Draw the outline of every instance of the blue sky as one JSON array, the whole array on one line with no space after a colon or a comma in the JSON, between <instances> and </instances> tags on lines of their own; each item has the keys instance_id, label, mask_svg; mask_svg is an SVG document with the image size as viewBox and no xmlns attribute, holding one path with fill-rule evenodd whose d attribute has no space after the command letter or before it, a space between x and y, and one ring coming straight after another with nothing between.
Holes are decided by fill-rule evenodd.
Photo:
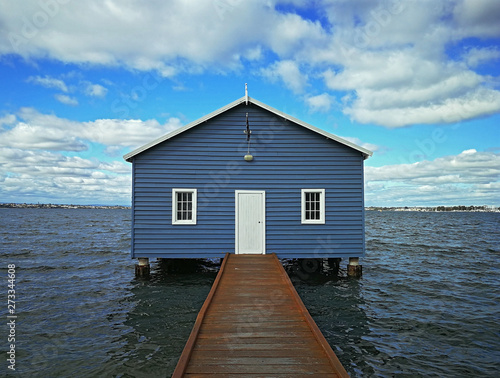
<instances>
[{"instance_id":1,"label":"blue sky","mask_svg":"<svg viewBox=\"0 0 500 378\"><path fill-rule=\"evenodd\" d=\"M396 0L380 1L215 0L169 1L27 0L0 2L0 202L99 204L130 204L131 166L122 159L124 154L217 109L244 95L244 83L248 83L250 96L299 119L374 151L374 156L365 161L366 204L378 206L500 205L500 63L500 3L496 0L403 1Z\"/></svg>"}]
</instances>

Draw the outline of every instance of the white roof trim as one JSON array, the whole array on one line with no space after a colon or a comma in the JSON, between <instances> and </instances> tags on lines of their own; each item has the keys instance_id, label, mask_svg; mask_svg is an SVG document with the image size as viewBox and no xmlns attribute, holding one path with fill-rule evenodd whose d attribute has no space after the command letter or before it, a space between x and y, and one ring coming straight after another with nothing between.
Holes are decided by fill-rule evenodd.
<instances>
[{"instance_id":1,"label":"white roof trim","mask_svg":"<svg viewBox=\"0 0 500 378\"><path fill-rule=\"evenodd\" d=\"M247 101L281 117L297 124L317 133L354 149L362 153L365 159L372 156L373 152L346 140L293 117L250 97L244 96L221 108L184 126L167 134L124 155L124 159L130 162L132 158L150 148L176 136L208 120L237 106Z\"/></svg>"},{"instance_id":2,"label":"white roof trim","mask_svg":"<svg viewBox=\"0 0 500 378\"><path fill-rule=\"evenodd\" d=\"M255 104L281 117L304 127L328 138L338 142L359 151L365 155L365 159L372 156L373 152L357 145L342 138L318 128L298 119L291 116L256 100L251 98L251 103Z\"/></svg>"}]
</instances>

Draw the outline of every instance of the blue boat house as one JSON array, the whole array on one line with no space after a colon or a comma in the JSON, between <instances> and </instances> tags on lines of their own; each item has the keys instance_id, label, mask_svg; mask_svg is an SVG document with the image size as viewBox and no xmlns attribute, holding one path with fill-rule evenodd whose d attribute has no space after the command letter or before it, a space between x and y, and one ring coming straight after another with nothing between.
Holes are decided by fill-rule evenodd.
<instances>
[{"instance_id":1,"label":"blue boat house","mask_svg":"<svg viewBox=\"0 0 500 378\"><path fill-rule=\"evenodd\" d=\"M280 258L305 259L335 259L348 258L354 268L365 252L364 227L364 160L372 155L371 151L297 119L252 98L247 94L243 97L193 122L139 148L124 156L125 160L132 163L132 219L131 248L132 258L139 258L139 266L149 266L149 258L223 258L226 252L238 254L265 254L274 253Z\"/></svg>"}]
</instances>

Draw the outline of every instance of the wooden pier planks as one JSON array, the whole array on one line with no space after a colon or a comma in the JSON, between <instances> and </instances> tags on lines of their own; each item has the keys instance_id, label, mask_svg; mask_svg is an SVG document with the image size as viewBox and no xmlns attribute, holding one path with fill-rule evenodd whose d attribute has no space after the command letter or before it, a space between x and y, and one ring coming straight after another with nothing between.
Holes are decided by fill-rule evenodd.
<instances>
[{"instance_id":1,"label":"wooden pier planks","mask_svg":"<svg viewBox=\"0 0 500 378\"><path fill-rule=\"evenodd\" d=\"M200 312L172 377L224 377L235 376L296 377L310 375L317 377L348 377L347 373L322 334L302 302L276 255L243 255L227 254L210 292Z\"/></svg>"}]
</instances>

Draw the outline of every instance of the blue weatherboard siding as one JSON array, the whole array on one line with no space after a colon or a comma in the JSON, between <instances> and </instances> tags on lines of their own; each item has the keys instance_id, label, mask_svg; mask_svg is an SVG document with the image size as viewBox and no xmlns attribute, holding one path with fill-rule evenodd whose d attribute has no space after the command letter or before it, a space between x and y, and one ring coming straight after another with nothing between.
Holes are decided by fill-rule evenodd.
<instances>
[{"instance_id":1,"label":"blue weatherboard siding","mask_svg":"<svg viewBox=\"0 0 500 378\"><path fill-rule=\"evenodd\" d=\"M364 256L363 156L361 152L277 116L252 103L239 105L133 157L133 226L132 257L192 258L223 257L226 252L235 252L235 190L264 190L266 194L266 253L277 253L278 257L287 258ZM172 225L172 188L194 188L198 190L197 225ZM326 224L301 224L301 189L326 189ZM245 115L248 111L251 132L251 152L255 161L245 162L242 157L247 153L245 130Z\"/></svg>"}]
</instances>

